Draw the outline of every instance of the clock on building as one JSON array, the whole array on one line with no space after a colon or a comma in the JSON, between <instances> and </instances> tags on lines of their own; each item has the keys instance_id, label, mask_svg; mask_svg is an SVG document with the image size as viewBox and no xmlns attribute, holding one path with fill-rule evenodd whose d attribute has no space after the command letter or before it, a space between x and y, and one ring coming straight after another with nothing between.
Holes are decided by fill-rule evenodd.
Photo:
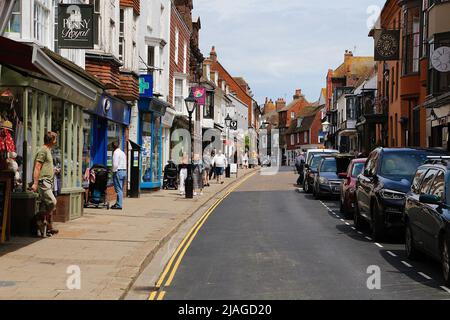
<instances>
[{"instance_id":1,"label":"clock on building","mask_svg":"<svg viewBox=\"0 0 450 320\"><path fill-rule=\"evenodd\" d=\"M399 59L400 37L400 32L397 30L380 30L378 34L375 38L375 61L382 61L397 60Z\"/></svg>"},{"instance_id":2,"label":"clock on building","mask_svg":"<svg viewBox=\"0 0 450 320\"><path fill-rule=\"evenodd\" d=\"M440 72L450 72L450 47L440 47L436 49L435 49L432 55L431 60L431 61L433 68Z\"/></svg>"}]
</instances>

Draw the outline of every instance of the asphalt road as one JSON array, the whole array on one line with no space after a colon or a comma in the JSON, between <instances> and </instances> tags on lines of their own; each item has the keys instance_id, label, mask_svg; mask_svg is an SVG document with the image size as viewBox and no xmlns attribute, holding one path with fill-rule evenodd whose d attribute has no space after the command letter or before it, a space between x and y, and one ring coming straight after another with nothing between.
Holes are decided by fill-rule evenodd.
<instances>
[{"instance_id":1,"label":"asphalt road","mask_svg":"<svg viewBox=\"0 0 450 320\"><path fill-rule=\"evenodd\" d=\"M337 200L316 201L312 196L298 192L294 185L296 177L291 169L285 169L274 176L262 176L258 174L248 180L232 193L215 209L188 248L171 284L164 289L166 293L164 299L169 300L262 299L287 299L450 299L450 293L444 288L439 263L425 259L418 262L408 261L405 257L404 245L399 240L389 243L375 244L366 233L359 233L353 229L353 222L341 219ZM372 290L367 287L367 280L372 275L367 273L369 266L377 266L381 272L381 288Z\"/></svg>"}]
</instances>

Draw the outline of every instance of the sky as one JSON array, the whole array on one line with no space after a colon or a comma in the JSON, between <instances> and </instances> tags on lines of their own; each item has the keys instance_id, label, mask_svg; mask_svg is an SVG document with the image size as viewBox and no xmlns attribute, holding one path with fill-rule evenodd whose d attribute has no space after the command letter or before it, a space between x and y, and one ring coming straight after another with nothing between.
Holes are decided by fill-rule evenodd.
<instances>
[{"instance_id":1,"label":"sky","mask_svg":"<svg viewBox=\"0 0 450 320\"><path fill-rule=\"evenodd\" d=\"M386 0L212 0L194 0L194 19L200 15L202 26L200 33L200 47L204 56L209 56L212 46L216 47L219 61L232 75L244 77L250 86L257 102L264 103L265 96L273 99L284 98L290 103L295 89L301 89L311 103L319 99L321 88L325 87L325 80L328 69L336 69L343 61L345 50L350 50L359 56L373 56L373 39L368 36L370 27L376 20Z\"/></svg>"}]
</instances>

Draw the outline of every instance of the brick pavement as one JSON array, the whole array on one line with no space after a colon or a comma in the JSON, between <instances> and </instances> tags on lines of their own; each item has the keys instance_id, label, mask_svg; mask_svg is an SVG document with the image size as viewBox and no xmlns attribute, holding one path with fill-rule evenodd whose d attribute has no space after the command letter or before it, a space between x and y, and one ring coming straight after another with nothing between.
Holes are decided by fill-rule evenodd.
<instances>
[{"instance_id":1,"label":"brick pavement","mask_svg":"<svg viewBox=\"0 0 450 320\"><path fill-rule=\"evenodd\" d=\"M114 211L87 209L82 218L63 224L55 224L61 232L56 236L47 239L31 238L14 238L9 242L0 246L0 299L90 299L113 300L122 298L142 270L148 265L155 254L170 238L199 208L224 189L236 182L236 179L225 179L225 185L218 185L213 182L210 187L204 190L204 195L191 200L185 199L178 195L177 191L161 191L144 195L138 199L124 199L124 211ZM68 277L67 268L72 265L79 266L81 271L81 290L69 290L66 285ZM256 170L240 171L240 179Z\"/></svg>"}]
</instances>

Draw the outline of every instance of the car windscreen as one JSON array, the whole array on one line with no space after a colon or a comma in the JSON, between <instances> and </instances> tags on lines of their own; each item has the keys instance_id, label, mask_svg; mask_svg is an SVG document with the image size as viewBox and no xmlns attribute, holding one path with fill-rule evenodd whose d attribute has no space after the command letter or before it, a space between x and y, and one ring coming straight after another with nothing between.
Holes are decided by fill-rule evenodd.
<instances>
[{"instance_id":1,"label":"car windscreen","mask_svg":"<svg viewBox=\"0 0 450 320\"><path fill-rule=\"evenodd\" d=\"M380 171L380 175L387 178L394 180L399 180L406 179L412 181L413 178L418 167L425 163L427 159L427 154L425 153L413 152L409 153L405 152L399 152L397 153L393 152L384 154L382 159Z\"/></svg>"},{"instance_id":2,"label":"car windscreen","mask_svg":"<svg viewBox=\"0 0 450 320\"><path fill-rule=\"evenodd\" d=\"M363 163L355 163L352 170L352 177L356 178L357 177L361 174L362 174L365 164Z\"/></svg>"},{"instance_id":3,"label":"car windscreen","mask_svg":"<svg viewBox=\"0 0 450 320\"><path fill-rule=\"evenodd\" d=\"M322 160L322 156L316 155L318 156L314 156L311 161L310 168L313 171L317 171L317 169L319 165L321 160Z\"/></svg>"},{"instance_id":4,"label":"car windscreen","mask_svg":"<svg viewBox=\"0 0 450 320\"><path fill-rule=\"evenodd\" d=\"M337 171L337 164L336 159L330 158L332 159L326 159L322 162L320 170L320 172L325 172L336 173Z\"/></svg>"}]
</instances>

